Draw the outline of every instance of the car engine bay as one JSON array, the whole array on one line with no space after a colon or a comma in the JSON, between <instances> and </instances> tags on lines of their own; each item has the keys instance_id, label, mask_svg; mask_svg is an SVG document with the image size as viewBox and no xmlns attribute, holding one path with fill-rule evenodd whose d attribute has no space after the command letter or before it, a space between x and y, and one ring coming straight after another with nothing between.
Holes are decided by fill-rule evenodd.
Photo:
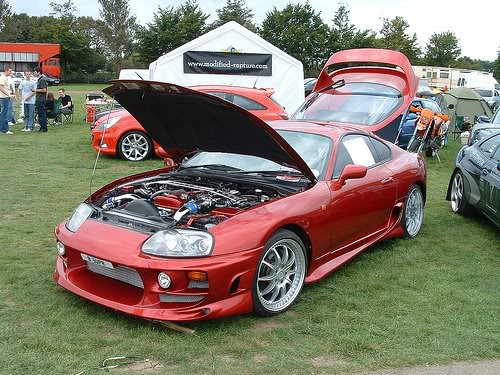
<instances>
[{"instance_id":1,"label":"car engine bay","mask_svg":"<svg viewBox=\"0 0 500 375\"><path fill-rule=\"evenodd\" d=\"M96 212L92 217L114 225L123 226L133 230L150 233L174 227L187 228L193 228L207 230L229 218L257 205L280 198L290 194L282 189L270 185L242 179L207 176L182 176L173 172L172 176L165 174L120 185L93 199L92 204ZM301 190L295 182L297 192Z\"/></svg>"}]
</instances>

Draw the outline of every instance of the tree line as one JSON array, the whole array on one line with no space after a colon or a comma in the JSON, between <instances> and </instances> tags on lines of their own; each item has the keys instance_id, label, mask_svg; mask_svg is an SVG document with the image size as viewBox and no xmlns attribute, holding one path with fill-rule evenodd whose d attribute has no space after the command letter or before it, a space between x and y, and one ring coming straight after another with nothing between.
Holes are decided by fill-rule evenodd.
<instances>
[{"instance_id":1,"label":"tree line","mask_svg":"<svg viewBox=\"0 0 500 375\"><path fill-rule=\"evenodd\" d=\"M260 25L255 23L252 9L246 6L245 0L226 0L225 5L216 10L216 20L208 24L209 14L205 13L196 0L189 0L178 6L159 7L153 15L153 20L142 26L131 12L129 0L98 0L100 19L89 17L75 16L76 8L72 0L67 0L62 3L50 2L51 10L50 16L32 16L25 13L13 13L8 0L0 0L0 40L8 42L25 42L58 43L62 45L62 57L63 77L67 80L78 80L84 75L94 75L105 72L115 75L122 68L145 68L160 56L229 21L235 21L257 33L266 40L302 62L306 76L315 76L332 53L350 48L386 48L400 51L407 55L412 64L473 69L494 72L495 77L500 78L500 56L494 61L486 61L462 56L459 40L453 31L435 32L422 49L415 33L409 33L409 23L401 16L381 19L380 30L360 29L350 22L350 11L347 4L340 3L332 19L328 23L323 20L320 13L307 2L302 4L289 3L282 9L273 8L265 17Z\"/></svg>"}]
</instances>

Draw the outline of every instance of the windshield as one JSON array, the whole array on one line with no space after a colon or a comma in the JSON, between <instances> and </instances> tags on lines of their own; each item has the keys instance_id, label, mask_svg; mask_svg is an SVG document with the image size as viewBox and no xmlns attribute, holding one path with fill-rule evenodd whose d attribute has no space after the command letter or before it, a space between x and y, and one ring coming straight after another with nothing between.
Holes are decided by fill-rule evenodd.
<instances>
[{"instance_id":1,"label":"windshield","mask_svg":"<svg viewBox=\"0 0 500 375\"><path fill-rule=\"evenodd\" d=\"M494 115L490 122L492 123L499 124L500 124L500 109L497 109L497 110Z\"/></svg>"},{"instance_id":2,"label":"windshield","mask_svg":"<svg viewBox=\"0 0 500 375\"><path fill-rule=\"evenodd\" d=\"M269 160L255 156L217 152L200 152L190 159L183 163L181 167L212 166L226 166L233 170L253 172L267 172L271 171L296 172L294 169L286 167ZM295 150L306 163L315 175L320 179L325 175L332 146L332 142L330 138L315 134L300 132L278 130L278 132Z\"/></svg>"},{"instance_id":3,"label":"windshield","mask_svg":"<svg viewBox=\"0 0 500 375\"><path fill-rule=\"evenodd\" d=\"M491 97L493 96L493 92L492 90L478 89L473 90L483 97Z\"/></svg>"},{"instance_id":4,"label":"windshield","mask_svg":"<svg viewBox=\"0 0 500 375\"><path fill-rule=\"evenodd\" d=\"M293 119L304 120L311 120L331 122L348 123L369 126L377 124L381 122L389 116L398 107L402 104L403 100L401 93L398 90L388 86L372 83L347 83L343 86L335 89L331 89L321 93L316 93L307 100L292 117Z\"/></svg>"}]
</instances>

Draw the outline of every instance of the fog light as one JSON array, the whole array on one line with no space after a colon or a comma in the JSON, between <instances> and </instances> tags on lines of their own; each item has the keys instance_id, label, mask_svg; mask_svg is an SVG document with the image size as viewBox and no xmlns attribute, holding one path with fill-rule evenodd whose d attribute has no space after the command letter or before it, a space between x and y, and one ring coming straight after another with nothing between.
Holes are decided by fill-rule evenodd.
<instances>
[{"instance_id":1,"label":"fog light","mask_svg":"<svg viewBox=\"0 0 500 375\"><path fill-rule=\"evenodd\" d=\"M162 272L158 274L158 283L160 287L166 289L170 287L171 283L171 279L166 273Z\"/></svg>"},{"instance_id":2,"label":"fog light","mask_svg":"<svg viewBox=\"0 0 500 375\"><path fill-rule=\"evenodd\" d=\"M108 148L107 144L103 142L100 144L101 149L102 148Z\"/></svg>"},{"instance_id":3,"label":"fog light","mask_svg":"<svg viewBox=\"0 0 500 375\"><path fill-rule=\"evenodd\" d=\"M57 251L60 256L64 256L66 252L65 247L62 243L58 241L56 247L57 247Z\"/></svg>"},{"instance_id":4,"label":"fog light","mask_svg":"<svg viewBox=\"0 0 500 375\"><path fill-rule=\"evenodd\" d=\"M201 271L191 271L189 272L188 273L188 279L191 281L206 281L207 279L207 275L205 272Z\"/></svg>"}]
</instances>

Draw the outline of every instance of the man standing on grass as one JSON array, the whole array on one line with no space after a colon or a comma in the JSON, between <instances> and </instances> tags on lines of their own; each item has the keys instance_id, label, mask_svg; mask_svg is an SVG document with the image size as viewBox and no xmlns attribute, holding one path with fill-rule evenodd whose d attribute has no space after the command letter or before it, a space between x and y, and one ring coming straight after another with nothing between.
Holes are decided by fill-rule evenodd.
<instances>
[{"instance_id":1,"label":"man standing on grass","mask_svg":"<svg viewBox=\"0 0 500 375\"><path fill-rule=\"evenodd\" d=\"M44 76L42 75L41 68L37 67L35 70L35 75L38 79L36 88L32 89L32 92L36 93L35 107L38 115L38 121L40 125L40 132L48 132L47 123L47 119L45 109L47 90L48 85L46 80Z\"/></svg>"},{"instance_id":2,"label":"man standing on grass","mask_svg":"<svg viewBox=\"0 0 500 375\"><path fill-rule=\"evenodd\" d=\"M4 75L0 75L0 104L1 108L0 113L0 132L9 135L13 133L9 130L8 120L10 115L9 111L10 107L10 100L15 99L15 95L11 93L8 81L8 77L12 74L12 70L8 65L4 70Z\"/></svg>"},{"instance_id":3,"label":"man standing on grass","mask_svg":"<svg viewBox=\"0 0 500 375\"><path fill-rule=\"evenodd\" d=\"M25 131L29 132L34 130L35 104L35 92L32 92L34 88L36 91L37 84L35 80L31 79L31 73L29 70L25 72L25 79L21 83L19 87L24 105L24 119L25 127L20 131Z\"/></svg>"}]
</instances>

